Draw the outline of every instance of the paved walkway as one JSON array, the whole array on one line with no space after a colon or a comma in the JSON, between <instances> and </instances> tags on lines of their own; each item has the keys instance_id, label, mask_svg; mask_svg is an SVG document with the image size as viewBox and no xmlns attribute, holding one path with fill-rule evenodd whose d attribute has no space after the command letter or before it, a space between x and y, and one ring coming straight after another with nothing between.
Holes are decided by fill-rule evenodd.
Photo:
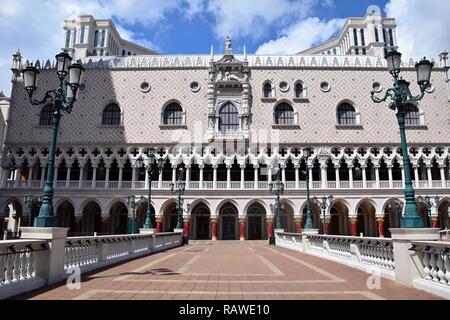
<instances>
[{"instance_id":1,"label":"paved walkway","mask_svg":"<svg viewBox=\"0 0 450 320\"><path fill-rule=\"evenodd\" d=\"M21 299L76 299L113 300L117 299L132 300L154 299L172 300L231 299L236 300L255 299L259 300L270 299L343 299L347 300L364 299L439 299L425 292L406 287L389 280L381 279L381 289L368 290L367 283L370 274L336 263L286 249L270 246L260 241L217 241L191 241L190 245L120 264L108 269L83 276L80 290L69 290L64 284L19 297Z\"/></svg>"}]
</instances>

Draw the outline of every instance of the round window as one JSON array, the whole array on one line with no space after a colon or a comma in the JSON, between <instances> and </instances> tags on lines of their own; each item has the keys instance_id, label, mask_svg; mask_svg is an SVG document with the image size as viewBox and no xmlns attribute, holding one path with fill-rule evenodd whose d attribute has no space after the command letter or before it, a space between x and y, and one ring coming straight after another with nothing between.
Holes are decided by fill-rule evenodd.
<instances>
[{"instance_id":1,"label":"round window","mask_svg":"<svg viewBox=\"0 0 450 320\"><path fill-rule=\"evenodd\" d=\"M81 92L85 91L86 85L85 84L81 84L79 88L80 93Z\"/></svg>"},{"instance_id":2,"label":"round window","mask_svg":"<svg viewBox=\"0 0 450 320\"><path fill-rule=\"evenodd\" d=\"M191 91L194 92L198 92L200 89L201 88L198 82L192 82L190 85Z\"/></svg>"},{"instance_id":3,"label":"round window","mask_svg":"<svg viewBox=\"0 0 450 320\"><path fill-rule=\"evenodd\" d=\"M330 89L330 85L329 83L324 81L324 82L321 83L320 86L321 91L326 92L328 92Z\"/></svg>"},{"instance_id":4,"label":"round window","mask_svg":"<svg viewBox=\"0 0 450 320\"><path fill-rule=\"evenodd\" d=\"M372 86L373 91L377 92L381 92L382 91L382 87L380 83L378 82L374 82Z\"/></svg>"},{"instance_id":5,"label":"round window","mask_svg":"<svg viewBox=\"0 0 450 320\"><path fill-rule=\"evenodd\" d=\"M148 93L151 89L151 87L149 83L148 82L145 82L141 83L141 84L140 88L143 93Z\"/></svg>"},{"instance_id":6,"label":"round window","mask_svg":"<svg viewBox=\"0 0 450 320\"><path fill-rule=\"evenodd\" d=\"M287 92L289 90L289 86L287 82L283 81L284 82L281 82L279 86L281 91L283 92Z\"/></svg>"}]
</instances>

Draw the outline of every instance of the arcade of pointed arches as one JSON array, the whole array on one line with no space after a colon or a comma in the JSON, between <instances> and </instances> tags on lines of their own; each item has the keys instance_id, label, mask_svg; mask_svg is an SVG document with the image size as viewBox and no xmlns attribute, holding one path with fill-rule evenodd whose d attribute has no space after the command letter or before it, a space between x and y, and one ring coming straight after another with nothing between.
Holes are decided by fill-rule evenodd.
<instances>
[{"instance_id":1,"label":"arcade of pointed arches","mask_svg":"<svg viewBox=\"0 0 450 320\"><path fill-rule=\"evenodd\" d=\"M190 203L184 217L189 217L189 235L191 239L206 240L215 237L219 240L238 240L243 237L248 240L261 240L268 238L268 218L273 218L273 201L261 199L250 200L243 204L231 199L225 199L214 206L208 200L198 199ZM381 236L390 237L389 228L399 227L404 202L398 198L391 198L383 201L382 205L369 198L364 198L352 206L344 198L336 198L326 211L325 222L328 226L328 233L335 235L361 235L375 237ZM131 214L123 199L114 199L104 206L96 199L87 199L77 207L70 199L64 198L56 202L57 226L69 228L69 236L83 236L109 234L125 234L131 232ZM17 233L20 226L28 226L29 211L21 199L13 197L4 201L0 218L2 229ZM304 199L299 211L290 199L282 199L281 208L281 227L287 232L297 232L303 229L306 222L306 203ZM159 209L159 213L155 218L155 206L152 202L151 209L152 224L156 228L160 223L159 232L171 232L177 225L176 199L172 198L162 204ZM449 228L450 196L440 200L436 212L430 220L423 205L418 202L418 208L426 226ZM144 226L148 202L145 198L138 202L136 213L136 232ZM312 200L311 205L314 228L323 229L323 212ZM39 203L32 202L32 218L39 214ZM216 223L216 234L214 234L213 223ZM107 214L102 214L102 207L104 207Z\"/></svg>"}]
</instances>

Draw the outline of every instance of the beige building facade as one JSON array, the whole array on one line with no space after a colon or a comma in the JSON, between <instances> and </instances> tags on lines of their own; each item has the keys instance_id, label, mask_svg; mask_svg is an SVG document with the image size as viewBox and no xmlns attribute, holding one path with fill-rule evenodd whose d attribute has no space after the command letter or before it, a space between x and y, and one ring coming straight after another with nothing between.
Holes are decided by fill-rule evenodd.
<instances>
[{"instance_id":1,"label":"beige building facade","mask_svg":"<svg viewBox=\"0 0 450 320\"><path fill-rule=\"evenodd\" d=\"M317 205L313 204L314 226L321 228L323 215L333 234L351 234L353 228L367 236L389 236L389 227L398 226L403 200L403 169L398 126L394 112L384 105L375 105L371 99L371 90L380 95L394 83L386 67L384 51L396 48L395 19L383 19L375 9L363 18L349 19L336 40L296 55L255 55L233 52L231 39L226 39L225 52L200 55L157 55L150 52L129 55L97 56L66 47L87 69L72 115L63 115L58 137L57 166L55 173L55 208L60 226L70 227L73 234L112 233L127 233L131 213L126 204L126 198L131 195L142 196L137 212L139 225L143 226L147 204L148 176L144 169L135 165L140 157L148 163L148 149L153 146L164 163L164 170L152 177L152 200L153 223L162 231L171 231L176 225L175 197L170 193L170 184L176 180L179 167L185 170L184 218L192 239L211 239L215 228L219 239L264 239L268 237L267 225L273 222L274 197L269 191L273 170L278 165L286 189L282 198L282 227L288 232L298 232L305 222L306 190L306 174L309 178L312 196L334 195L334 200L324 214ZM450 144L450 112L447 55L444 51L436 62L425 98L419 103L408 102L407 130L413 182L417 195L441 196L428 218L422 205L418 205L426 223L448 228L450 192L449 160ZM26 195L41 196L45 178L51 129L50 109L30 106L19 70L27 62L17 55L14 59L10 115L2 161L0 216L4 218L12 212L26 224L30 212L23 200ZM41 71L37 96L56 86L58 81L51 62L39 61L38 65ZM413 60L403 59L402 77L412 83L413 93L419 93ZM367 48L355 51L353 46L345 47L352 35L360 36L365 33ZM381 40L384 27L393 37L375 42L375 31L381 27L377 40ZM313 154L307 158L303 151L306 146L312 148ZM35 202L30 211L37 214L39 205ZM76 24L83 16L66 25Z\"/></svg>"}]
</instances>

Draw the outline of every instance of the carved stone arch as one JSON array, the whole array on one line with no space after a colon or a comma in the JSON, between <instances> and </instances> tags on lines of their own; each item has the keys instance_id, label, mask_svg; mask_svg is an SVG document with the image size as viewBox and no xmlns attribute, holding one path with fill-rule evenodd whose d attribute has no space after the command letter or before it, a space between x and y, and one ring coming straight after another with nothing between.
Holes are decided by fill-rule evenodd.
<instances>
[{"instance_id":1,"label":"carved stone arch","mask_svg":"<svg viewBox=\"0 0 450 320\"><path fill-rule=\"evenodd\" d=\"M338 114L339 110L339 106L340 107L345 104L347 104L353 107L355 114L355 121L354 125L361 125L361 115L360 111L358 107L352 100L348 99L342 99L336 106L336 123L339 124Z\"/></svg>"},{"instance_id":2,"label":"carved stone arch","mask_svg":"<svg viewBox=\"0 0 450 320\"><path fill-rule=\"evenodd\" d=\"M215 216L219 216L220 211L225 204L229 203L233 204L236 208L239 215L240 209L240 207L237 201L233 199L229 198L225 198L217 204L215 210L213 211L211 211L211 213L214 212L215 214Z\"/></svg>"},{"instance_id":3,"label":"carved stone arch","mask_svg":"<svg viewBox=\"0 0 450 320\"><path fill-rule=\"evenodd\" d=\"M257 203L261 205L266 211L266 214L269 214L271 211L270 206L262 199L255 198L247 202L244 207L243 212L246 215L251 206Z\"/></svg>"},{"instance_id":4,"label":"carved stone arch","mask_svg":"<svg viewBox=\"0 0 450 320\"><path fill-rule=\"evenodd\" d=\"M86 206L87 205L92 202L96 203L99 207L102 213L104 214L104 207L103 205L98 199L94 198L87 198L79 205L78 210L81 213L83 213Z\"/></svg>"},{"instance_id":5,"label":"carved stone arch","mask_svg":"<svg viewBox=\"0 0 450 320\"><path fill-rule=\"evenodd\" d=\"M164 103L161 109L160 123L163 124L164 124L164 115L167 107L173 104L176 104L180 106L182 110L182 120L181 125L185 125L186 123L186 109L184 105L177 99L170 99Z\"/></svg>"},{"instance_id":6,"label":"carved stone arch","mask_svg":"<svg viewBox=\"0 0 450 320\"><path fill-rule=\"evenodd\" d=\"M276 115L276 111L277 107L283 104L285 104L289 105L292 109L294 117L293 120L293 124L296 125L299 123L299 116L298 109L296 109L295 105L290 100L286 99L281 99L278 101L273 105L272 114L273 123L276 124L277 122Z\"/></svg>"},{"instance_id":7,"label":"carved stone arch","mask_svg":"<svg viewBox=\"0 0 450 320\"><path fill-rule=\"evenodd\" d=\"M420 104L412 100L407 100L404 105L405 105L406 108L407 105L411 105L417 108L419 119L419 125L421 126L426 125L425 118L425 111L421 108Z\"/></svg>"}]
</instances>

